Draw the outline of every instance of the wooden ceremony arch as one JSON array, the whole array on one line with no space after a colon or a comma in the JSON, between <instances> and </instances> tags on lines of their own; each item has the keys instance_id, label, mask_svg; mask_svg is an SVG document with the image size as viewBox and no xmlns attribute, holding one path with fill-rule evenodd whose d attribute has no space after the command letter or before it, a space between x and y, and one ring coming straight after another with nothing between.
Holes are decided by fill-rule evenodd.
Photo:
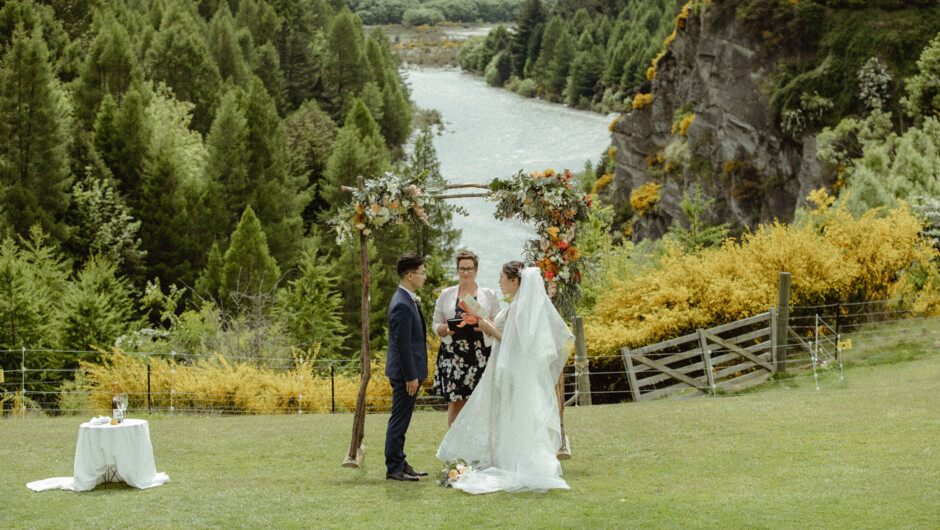
<instances>
[{"instance_id":1,"label":"wooden ceremony arch","mask_svg":"<svg viewBox=\"0 0 940 530\"><path fill-rule=\"evenodd\" d=\"M362 286L361 304L362 332L362 341L360 353L360 382L354 414L350 445L342 463L343 467L361 468L365 452L363 445L367 388L371 378L371 354L369 341L370 313L370 267L367 244L370 230L357 229L360 248L360 266ZM488 197L494 194L490 186L482 184L447 184L442 187L435 187L436 194L428 197L438 200L443 200L461 198ZM558 459L569 459L571 455L567 437L564 426L564 372L556 384L556 395L558 400L561 430L562 445L558 452ZM491 190L485 193L461 193L441 195L443 191L463 188L475 188ZM364 189L364 179L360 175L357 179L357 188L342 186L342 190L349 193L355 193ZM583 341L583 332L576 340ZM566 170L567 178L572 178ZM553 172L547 176L553 176Z\"/></svg>"}]
</instances>

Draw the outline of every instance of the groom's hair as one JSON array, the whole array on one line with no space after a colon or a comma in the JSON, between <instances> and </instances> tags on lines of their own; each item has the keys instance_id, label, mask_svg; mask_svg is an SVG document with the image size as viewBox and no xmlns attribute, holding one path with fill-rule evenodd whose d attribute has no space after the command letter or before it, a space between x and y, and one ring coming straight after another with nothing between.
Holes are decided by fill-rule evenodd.
<instances>
[{"instance_id":1,"label":"groom's hair","mask_svg":"<svg viewBox=\"0 0 940 530\"><path fill-rule=\"evenodd\" d=\"M425 263L425 259L421 256L415 253L404 253L398 258L397 265L397 272L401 280L407 273L415 271L422 265Z\"/></svg>"},{"instance_id":2,"label":"groom's hair","mask_svg":"<svg viewBox=\"0 0 940 530\"><path fill-rule=\"evenodd\" d=\"M524 268L524 264L519 261L511 261L506 263L503 267L503 271L508 279L512 280L514 279L521 282L521 273Z\"/></svg>"}]
</instances>

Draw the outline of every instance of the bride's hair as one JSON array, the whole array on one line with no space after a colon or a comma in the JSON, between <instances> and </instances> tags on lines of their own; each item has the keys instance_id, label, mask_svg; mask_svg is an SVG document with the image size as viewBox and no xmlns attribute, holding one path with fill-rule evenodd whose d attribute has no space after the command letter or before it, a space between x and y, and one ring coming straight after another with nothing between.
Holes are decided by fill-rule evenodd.
<instances>
[{"instance_id":1,"label":"bride's hair","mask_svg":"<svg viewBox=\"0 0 940 530\"><path fill-rule=\"evenodd\" d=\"M521 274L525 266L522 262L518 261L511 261L506 263L503 267L503 271L508 279L513 280L513 279L519 281L521 284Z\"/></svg>"}]
</instances>

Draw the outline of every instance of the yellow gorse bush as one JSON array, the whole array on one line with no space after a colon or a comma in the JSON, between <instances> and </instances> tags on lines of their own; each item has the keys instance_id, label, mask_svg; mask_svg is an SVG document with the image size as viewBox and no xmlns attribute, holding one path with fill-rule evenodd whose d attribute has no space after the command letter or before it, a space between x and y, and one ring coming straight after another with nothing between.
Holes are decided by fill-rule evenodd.
<instances>
[{"instance_id":1,"label":"yellow gorse bush","mask_svg":"<svg viewBox=\"0 0 940 530\"><path fill-rule=\"evenodd\" d=\"M128 395L130 410L147 408L147 364L150 363L152 407L165 410L172 404L176 411L206 411L255 414L276 413L319 412L330 412L333 405L331 390L335 393L335 408L339 411L354 411L361 379L358 369L352 369L346 373L337 370L332 381L328 370L307 359L290 368L278 370L248 362L230 362L220 355L190 363L153 356L149 358L121 352L102 353L102 363L83 363L79 389L89 392L92 406L101 411L109 410L115 381L119 384L120 391ZM366 407L370 410L387 408L390 404L392 391L382 365L376 359L371 362L371 375L367 391ZM429 373L433 374L436 357L436 352L428 359ZM427 392L432 382L426 379L423 389Z\"/></svg>"},{"instance_id":2,"label":"yellow gorse bush","mask_svg":"<svg viewBox=\"0 0 940 530\"><path fill-rule=\"evenodd\" d=\"M648 182L631 191L630 200L631 207L638 216L652 210L658 202L660 198L659 192L661 185L655 182Z\"/></svg>"},{"instance_id":3,"label":"yellow gorse bush","mask_svg":"<svg viewBox=\"0 0 940 530\"><path fill-rule=\"evenodd\" d=\"M598 178L593 185L590 194L594 195L607 186L612 182L614 175L613 173L607 173Z\"/></svg>"},{"instance_id":4,"label":"yellow gorse bush","mask_svg":"<svg viewBox=\"0 0 940 530\"><path fill-rule=\"evenodd\" d=\"M938 313L937 294L940 290L935 262L937 251L920 235L921 223L905 205L889 211L871 211L857 219L842 206L830 208L827 194L815 193L817 209L809 213L805 222L789 225L777 222L743 236L740 242L726 241L721 247L688 254L675 247L670 248L658 267L649 269L615 283L607 293L599 298L593 312L585 321L586 342L590 355L606 355L625 346L638 347L684 334L699 328L707 328L760 313L776 304L779 271L791 272L791 305L815 305L842 300L859 301L880 300L902 296L920 296L919 310ZM920 291L908 280L909 270L922 266L932 280Z\"/></svg>"},{"instance_id":5,"label":"yellow gorse bush","mask_svg":"<svg viewBox=\"0 0 940 530\"><path fill-rule=\"evenodd\" d=\"M632 101L632 107L635 109L641 109L645 106L651 104L653 100L653 97L651 93L645 94L637 94Z\"/></svg>"}]
</instances>

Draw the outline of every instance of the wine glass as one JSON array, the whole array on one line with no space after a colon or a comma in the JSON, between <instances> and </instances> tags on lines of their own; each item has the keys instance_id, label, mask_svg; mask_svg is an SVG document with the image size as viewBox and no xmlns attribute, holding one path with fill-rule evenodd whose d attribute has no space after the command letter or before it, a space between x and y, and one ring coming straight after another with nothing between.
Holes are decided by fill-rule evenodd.
<instances>
[{"instance_id":1,"label":"wine glass","mask_svg":"<svg viewBox=\"0 0 940 530\"><path fill-rule=\"evenodd\" d=\"M121 414L122 419L127 419L126 413L128 401L127 394L125 393L119 393L118 396L119 403L119 407Z\"/></svg>"}]
</instances>

